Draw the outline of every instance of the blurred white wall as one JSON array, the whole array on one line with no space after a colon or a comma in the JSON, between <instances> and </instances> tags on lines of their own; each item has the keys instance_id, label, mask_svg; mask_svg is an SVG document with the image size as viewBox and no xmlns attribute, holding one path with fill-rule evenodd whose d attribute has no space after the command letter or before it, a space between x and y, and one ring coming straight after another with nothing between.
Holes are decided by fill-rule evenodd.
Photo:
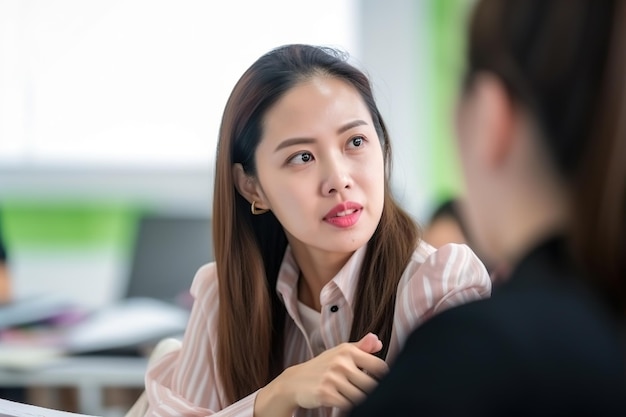
<instances>
[{"instance_id":1,"label":"blurred white wall","mask_svg":"<svg viewBox=\"0 0 626 417\"><path fill-rule=\"evenodd\" d=\"M432 101L432 91L428 90L431 77L429 72L432 67L427 61L431 55L429 48L431 35L428 31L428 1L398 0L361 0L358 30L358 36L364 67L370 75L378 104L389 129L394 157L394 169L392 176L394 191L407 210L419 220L423 219L428 208L433 190L429 180L430 168L429 141L426 136L430 129L427 107Z\"/></svg>"}]
</instances>

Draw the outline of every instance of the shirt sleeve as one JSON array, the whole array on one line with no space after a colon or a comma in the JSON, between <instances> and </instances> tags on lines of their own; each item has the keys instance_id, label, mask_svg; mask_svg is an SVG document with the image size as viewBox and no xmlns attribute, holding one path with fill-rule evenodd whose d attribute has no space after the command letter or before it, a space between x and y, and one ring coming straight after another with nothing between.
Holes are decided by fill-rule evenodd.
<instances>
[{"instance_id":1,"label":"shirt sleeve","mask_svg":"<svg viewBox=\"0 0 626 417\"><path fill-rule=\"evenodd\" d=\"M491 293L491 280L484 265L469 247L463 244L447 244L436 250L422 242L405 274L399 284L396 304L395 327L399 345L402 345L412 330L434 315L451 307L467 303L472 301L489 297Z\"/></svg>"},{"instance_id":2,"label":"shirt sleeve","mask_svg":"<svg viewBox=\"0 0 626 417\"><path fill-rule=\"evenodd\" d=\"M253 393L237 402L227 406L222 386L218 379L216 348L218 305L219 300L217 274L214 263L201 267L195 276L190 292L194 298L194 302L181 348L164 356L148 369L146 376L146 393L148 400L148 409L145 416L204 416L253 417L254 405L257 393Z\"/></svg>"}]
</instances>

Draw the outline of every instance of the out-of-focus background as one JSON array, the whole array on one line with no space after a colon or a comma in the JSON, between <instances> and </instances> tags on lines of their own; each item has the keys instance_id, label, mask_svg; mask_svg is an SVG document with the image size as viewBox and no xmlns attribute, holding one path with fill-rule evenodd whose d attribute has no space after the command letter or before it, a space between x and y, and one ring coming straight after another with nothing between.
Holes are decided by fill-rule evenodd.
<instances>
[{"instance_id":1,"label":"out-of-focus background","mask_svg":"<svg viewBox=\"0 0 626 417\"><path fill-rule=\"evenodd\" d=\"M0 229L7 252L7 263L14 300L43 295L60 298L89 312L100 311L131 297L150 297L187 309L186 291L199 265L212 259L210 231L214 153L220 118L228 95L240 75L255 59L270 49L286 43L311 43L338 47L351 53L351 61L370 75L380 109L388 125L394 148L393 188L399 199L417 220L424 223L439 202L460 192L459 172L452 140L452 113L462 61L463 27L472 0L318 0L314 1L256 0L211 1L199 0L0 0ZM79 395L77 411L113 414L122 412L100 407L102 400L90 390ZM14 370L0 348L0 364L7 366L9 374L0 374L0 385L28 384L23 372L39 372L34 368ZM122 385L111 379L86 383L91 388ZM0 332L4 312L0 307Z\"/></svg>"}]
</instances>

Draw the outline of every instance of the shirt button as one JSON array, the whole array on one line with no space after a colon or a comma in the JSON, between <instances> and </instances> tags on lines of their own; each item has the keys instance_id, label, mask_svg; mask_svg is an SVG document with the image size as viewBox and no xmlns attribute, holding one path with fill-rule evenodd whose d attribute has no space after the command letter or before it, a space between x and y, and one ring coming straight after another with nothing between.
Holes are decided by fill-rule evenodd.
<instances>
[{"instance_id":1,"label":"shirt button","mask_svg":"<svg viewBox=\"0 0 626 417\"><path fill-rule=\"evenodd\" d=\"M330 311L333 313L337 312L339 309L337 305L334 305L330 307Z\"/></svg>"}]
</instances>

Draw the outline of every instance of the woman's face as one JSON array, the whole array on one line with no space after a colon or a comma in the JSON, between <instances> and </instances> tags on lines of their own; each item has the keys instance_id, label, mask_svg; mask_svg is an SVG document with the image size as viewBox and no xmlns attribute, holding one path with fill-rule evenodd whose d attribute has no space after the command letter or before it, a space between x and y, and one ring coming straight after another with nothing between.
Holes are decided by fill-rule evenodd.
<instances>
[{"instance_id":1,"label":"woman's face","mask_svg":"<svg viewBox=\"0 0 626 417\"><path fill-rule=\"evenodd\" d=\"M381 145L367 107L357 90L346 82L329 76L317 76L298 84L286 93L265 115L261 140L255 154L258 185L265 204L275 215L285 230L291 245L303 245L309 249L335 253L352 252L367 243L373 234L380 220L384 201L384 163Z\"/></svg>"}]
</instances>

